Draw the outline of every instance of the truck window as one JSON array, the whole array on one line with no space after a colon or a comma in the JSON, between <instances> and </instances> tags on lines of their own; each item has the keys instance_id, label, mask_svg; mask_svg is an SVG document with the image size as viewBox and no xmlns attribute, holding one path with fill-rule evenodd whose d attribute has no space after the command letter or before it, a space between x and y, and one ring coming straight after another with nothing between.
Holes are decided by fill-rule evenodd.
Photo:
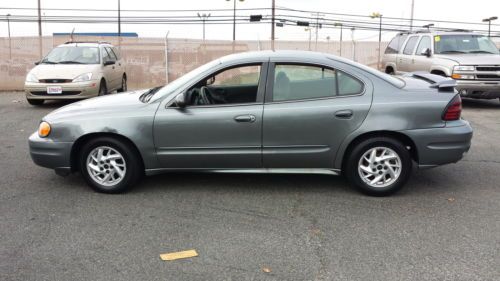
<instances>
[{"instance_id":1,"label":"truck window","mask_svg":"<svg viewBox=\"0 0 500 281\"><path fill-rule=\"evenodd\" d=\"M407 35L397 35L397 36L393 38L387 47L385 51L385 54L395 54L399 53L400 50L407 37Z\"/></svg>"},{"instance_id":2,"label":"truck window","mask_svg":"<svg viewBox=\"0 0 500 281\"><path fill-rule=\"evenodd\" d=\"M413 36L412 38L411 36L407 43L403 51L403 54L410 55L412 54L414 49L417 42L418 36Z\"/></svg>"}]
</instances>

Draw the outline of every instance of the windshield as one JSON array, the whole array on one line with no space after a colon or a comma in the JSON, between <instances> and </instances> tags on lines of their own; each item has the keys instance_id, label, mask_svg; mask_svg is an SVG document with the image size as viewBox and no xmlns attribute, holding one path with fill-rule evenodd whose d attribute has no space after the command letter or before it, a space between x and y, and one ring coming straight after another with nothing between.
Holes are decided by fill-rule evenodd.
<instances>
[{"instance_id":1,"label":"windshield","mask_svg":"<svg viewBox=\"0 0 500 281\"><path fill-rule=\"evenodd\" d=\"M99 64L99 51L97 47L88 47L73 46L69 47L58 47L52 50L40 63L53 64Z\"/></svg>"},{"instance_id":2,"label":"windshield","mask_svg":"<svg viewBox=\"0 0 500 281\"><path fill-rule=\"evenodd\" d=\"M495 54L499 54L499 51L493 42L486 36L469 34L462 35L438 35L434 36L435 46L435 54L466 53L478 53Z\"/></svg>"},{"instance_id":3,"label":"windshield","mask_svg":"<svg viewBox=\"0 0 500 281\"><path fill-rule=\"evenodd\" d=\"M199 75L209 70L220 63L220 60L215 60L201 66L197 68L178 78L165 86L156 92L147 100L152 100L153 97L160 97L164 95L168 94L176 90L180 87L189 82L189 81L195 79ZM197 81L192 81L195 82Z\"/></svg>"}]
</instances>

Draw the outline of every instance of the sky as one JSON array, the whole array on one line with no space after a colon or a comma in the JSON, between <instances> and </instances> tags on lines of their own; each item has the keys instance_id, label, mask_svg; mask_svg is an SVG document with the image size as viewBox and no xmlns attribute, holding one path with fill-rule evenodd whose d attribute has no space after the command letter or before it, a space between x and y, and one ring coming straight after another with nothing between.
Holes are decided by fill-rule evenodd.
<instances>
[{"instance_id":1,"label":"sky","mask_svg":"<svg viewBox=\"0 0 500 281\"><path fill-rule=\"evenodd\" d=\"M346 1L326 0L276 0L276 6L297 9L335 13L368 15L374 12L380 13L385 17L410 18L411 0L350 0ZM449 0L415 0L414 18L430 20L418 24L431 23L435 20L443 20L481 23L481 19L492 16L500 16L500 1L484 0L465 1ZM231 9L234 2L223 0L184 0L180 1L164 0L121 0L121 10L148 9L153 10L188 9L208 13L203 9ZM168 31L171 38L202 38L202 25L144 24L122 24L122 32L136 32L142 37L164 37ZM44 35L50 35L54 32L70 32L74 27L76 32L117 32L117 24L43 23L42 28ZM116 9L118 0L87 0L83 1L69 0L41 0L42 8L83 8ZM249 24L237 24L237 39L253 40L265 40L270 39L270 24ZM0 17L9 13L13 15L36 15L36 10L17 10L9 8L37 8L37 0L0 0ZM298 26L276 27L276 40L308 40L309 32ZM225 25L206 25L206 39L232 39L232 24ZM31 23L11 22L11 36L32 36L38 34L37 23ZM108 16L115 16L117 12L98 12L52 11L48 10L41 12L46 16L62 15L73 16L95 15ZM271 7L271 0L245 0L241 2L237 0L237 8L258 8ZM339 29L322 28L318 30L318 40L335 39L339 36ZM354 36L358 40L378 40L378 31L357 31ZM122 12L122 16L163 16L174 14L163 12ZM453 25L446 23L434 23L438 27L468 28L475 29L487 29L487 26L479 26ZM0 21L0 36L7 36L7 25L6 21ZM500 32L500 19L491 27L495 34ZM394 36L394 32L383 32L383 40L389 40ZM350 31L344 31L344 40L350 40L352 35ZM212 14L231 15L233 11L229 12L212 12ZM239 11L237 15L249 15L255 12ZM385 21L401 25L401 20L388 20ZM180 15L196 15L195 11L178 14ZM333 16L340 19L350 19L344 16Z\"/></svg>"}]
</instances>

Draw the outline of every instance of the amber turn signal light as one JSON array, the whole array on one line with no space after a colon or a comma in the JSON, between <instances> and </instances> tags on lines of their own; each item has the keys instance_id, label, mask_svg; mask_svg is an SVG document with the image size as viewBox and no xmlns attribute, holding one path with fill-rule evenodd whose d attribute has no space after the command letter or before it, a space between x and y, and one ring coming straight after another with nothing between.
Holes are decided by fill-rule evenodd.
<instances>
[{"instance_id":1,"label":"amber turn signal light","mask_svg":"<svg viewBox=\"0 0 500 281\"><path fill-rule=\"evenodd\" d=\"M48 122L42 121L39 126L38 133L40 137L46 137L50 134L51 128Z\"/></svg>"}]
</instances>

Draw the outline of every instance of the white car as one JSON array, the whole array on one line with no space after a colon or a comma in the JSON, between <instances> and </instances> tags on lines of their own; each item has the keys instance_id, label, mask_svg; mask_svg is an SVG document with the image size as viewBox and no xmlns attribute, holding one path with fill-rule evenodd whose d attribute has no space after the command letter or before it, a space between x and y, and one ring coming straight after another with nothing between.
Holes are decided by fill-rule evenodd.
<instances>
[{"instance_id":1,"label":"white car","mask_svg":"<svg viewBox=\"0 0 500 281\"><path fill-rule=\"evenodd\" d=\"M37 62L35 67L27 74L24 88L28 102L33 105L41 105L46 100L75 99L83 99L107 94L115 90L119 92L127 91L127 78L125 65L117 49L108 43L100 42L68 42L55 48L46 56L41 61Z\"/></svg>"}]
</instances>

